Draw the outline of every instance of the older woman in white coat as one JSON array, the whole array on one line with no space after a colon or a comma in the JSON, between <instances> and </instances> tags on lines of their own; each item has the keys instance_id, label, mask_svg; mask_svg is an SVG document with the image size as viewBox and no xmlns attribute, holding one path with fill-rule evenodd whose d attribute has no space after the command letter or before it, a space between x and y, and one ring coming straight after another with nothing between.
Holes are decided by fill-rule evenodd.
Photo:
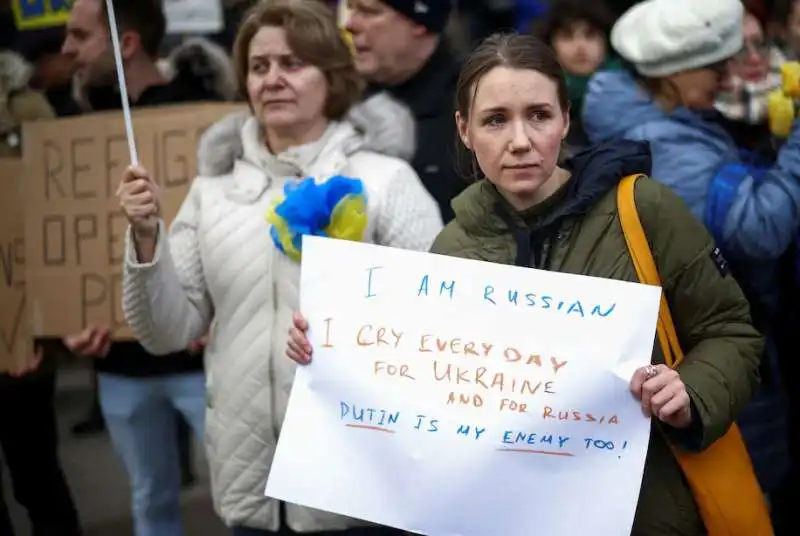
<instances>
[{"instance_id":1,"label":"older woman in white coat","mask_svg":"<svg viewBox=\"0 0 800 536\"><path fill-rule=\"evenodd\" d=\"M293 312L299 306L299 242L285 241L288 215L282 221L280 207L305 189L322 188L333 181L365 194L363 241L426 252L443 224L436 204L406 161L385 154L392 149L410 156L413 121L407 112L381 94L357 106L361 87L348 50L330 13L316 0L273 0L260 3L241 25L234 52L239 80L253 115L227 118L207 132L199 150L201 176L196 178L168 234L159 215L157 187L143 168L131 168L125 172L119 190L120 202L129 219L123 297L126 318L142 345L155 355L182 349L209 330L207 353L208 393L206 439L215 507L234 535L311 533L364 534L386 533L390 529L363 526L362 522L290 504L283 505L263 495L294 375L294 365L283 357ZM275 204L271 226L265 216Z\"/></svg>"}]
</instances>

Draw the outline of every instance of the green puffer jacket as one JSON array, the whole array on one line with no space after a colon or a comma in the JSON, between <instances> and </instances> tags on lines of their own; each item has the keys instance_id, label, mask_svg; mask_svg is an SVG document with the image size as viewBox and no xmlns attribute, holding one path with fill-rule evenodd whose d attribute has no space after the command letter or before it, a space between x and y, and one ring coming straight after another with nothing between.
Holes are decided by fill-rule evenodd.
<instances>
[{"instance_id":1,"label":"green puffer jacket","mask_svg":"<svg viewBox=\"0 0 800 536\"><path fill-rule=\"evenodd\" d=\"M634 197L654 255L686 358L679 372L693 403L694 425L688 430L676 430L654 421L632 536L702 536L706 531L681 471L668 446L666 436L677 447L689 450L703 450L726 432L756 390L763 339L751 323L748 303L725 265L704 225L694 218L681 199L664 186L650 179L639 179ZM434 253L478 260L628 281L638 280L626 246L616 208L616 186L623 176L650 170L649 147L639 142L618 142L578 155L570 164L572 178L554 196L523 215L515 212L488 181L475 183L452 202L457 218L443 230L431 248ZM665 362L657 343L651 361L656 364Z\"/></svg>"}]
</instances>

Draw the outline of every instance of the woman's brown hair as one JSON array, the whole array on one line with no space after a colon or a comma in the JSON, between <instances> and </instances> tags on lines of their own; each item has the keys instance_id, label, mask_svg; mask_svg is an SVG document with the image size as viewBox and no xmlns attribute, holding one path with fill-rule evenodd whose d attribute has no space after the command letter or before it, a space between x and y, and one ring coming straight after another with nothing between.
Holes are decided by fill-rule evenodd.
<instances>
[{"instance_id":1,"label":"woman's brown hair","mask_svg":"<svg viewBox=\"0 0 800 536\"><path fill-rule=\"evenodd\" d=\"M328 95L324 114L330 119L341 119L353 105L360 100L364 86L361 78L356 71L351 53L343 38L334 14L324 3L318 0L260 0L248 13L237 34L233 49L233 59L240 93L247 99L247 80L249 69L249 50L252 39L262 27L279 27L285 30L289 47L301 61L319 68L324 74L328 83Z\"/></svg>"},{"instance_id":2,"label":"woman's brown hair","mask_svg":"<svg viewBox=\"0 0 800 536\"><path fill-rule=\"evenodd\" d=\"M555 54L550 47L532 35L511 34L495 34L485 39L470 55L462 67L456 88L456 108L464 120L468 117L480 80L496 67L536 71L553 81L557 87L557 94L562 113L568 112L570 103L563 70Z\"/></svg>"}]
</instances>

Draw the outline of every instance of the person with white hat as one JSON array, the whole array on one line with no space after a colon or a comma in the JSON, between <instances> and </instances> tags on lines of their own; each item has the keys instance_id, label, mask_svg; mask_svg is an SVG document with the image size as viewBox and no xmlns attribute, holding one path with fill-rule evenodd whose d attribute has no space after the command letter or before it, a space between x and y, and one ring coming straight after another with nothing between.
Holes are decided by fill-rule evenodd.
<instances>
[{"instance_id":1,"label":"person with white hat","mask_svg":"<svg viewBox=\"0 0 800 536\"><path fill-rule=\"evenodd\" d=\"M653 160L651 175L671 188L687 203L693 214L707 225L728 260L719 259L720 272L724 277L731 270L750 301L754 321L771 342L762 363L762 386L754 401L740 417L739 423L763 489L768 491L780 485L787 472L789 463L784 402L778 371L780 354L775 328L782 284L776 275L779 261L798 235L800 224L800 127L796 120L792 132L771 167L759 169L743 161L734 141L722 125L714 106L729 73L729 63L744 47L742 24L745 11L741 0L716 0L707 3L694 0L646 0L629 9L615 24L610 40L617 53L628 63L628 69L618 72L603 72L593 78L584 102L583 116L586 132L593 143L617 139L650 141Z\"/></svg>"},{"instance_id":2,"label":"person with white hat","mask_svg":"<svg viewBox=\"0 0 800 536\"><path fill-rule=\"evenodd\" d=\"M708 224L723 250L731 257L749 259L776 259L785 252L800 226L800 137L797 126L781 151L773 168L757 181L743 169L729 198L709 200L706 195L721 169L732 171L741 163L736 146L725 130L712 120L714 105L727 74L727 64L744 46L742 28L744 10L741 0L716 0L710 3L691 0L647 0L634 6L619 19L612 30L611 41L615 50L631 67L628 71L599 73L591 82L584 105L584 122L592 142L618 138L646 140L652 144L654 176L671 187L687 202L693 213Z\"/></svg>"}]
</instances>

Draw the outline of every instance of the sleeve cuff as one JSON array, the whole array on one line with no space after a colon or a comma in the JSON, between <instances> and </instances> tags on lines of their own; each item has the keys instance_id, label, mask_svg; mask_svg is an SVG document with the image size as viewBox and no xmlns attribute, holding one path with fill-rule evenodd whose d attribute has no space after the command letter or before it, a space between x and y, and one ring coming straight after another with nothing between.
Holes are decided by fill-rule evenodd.
<instances>
[{"instance_id":1,"label":"sleeve cuff","mask_svg":"<svg viewBox=\"0 0 800 536\"><path fill-rule=\"evenodd\" d=\"M166 227L163 219L160 219L156 241L154 256L152 261L147 263L142 263L138 260L133 234L132 227L129 225L126 232L125 243L125 263L128 268L136 270L143 270L154 267L158 264L161 257L162 244L166 231Z\"/></svg>"},{"instance_id":2,"label":"sleeve cuff","mask_svg":"<svg viewBox=\"0 0 800 536\"><path fill-rule=\"evenodd\" d=\"M692 423L688 428L682 429L676 428L664 423L659 424L670 442L681 450L689 452L700 452L704 446L704 435L705 427L702 418L693 399L690 403L690 407L692 415Z\"/></svg>"}]
</instances>

